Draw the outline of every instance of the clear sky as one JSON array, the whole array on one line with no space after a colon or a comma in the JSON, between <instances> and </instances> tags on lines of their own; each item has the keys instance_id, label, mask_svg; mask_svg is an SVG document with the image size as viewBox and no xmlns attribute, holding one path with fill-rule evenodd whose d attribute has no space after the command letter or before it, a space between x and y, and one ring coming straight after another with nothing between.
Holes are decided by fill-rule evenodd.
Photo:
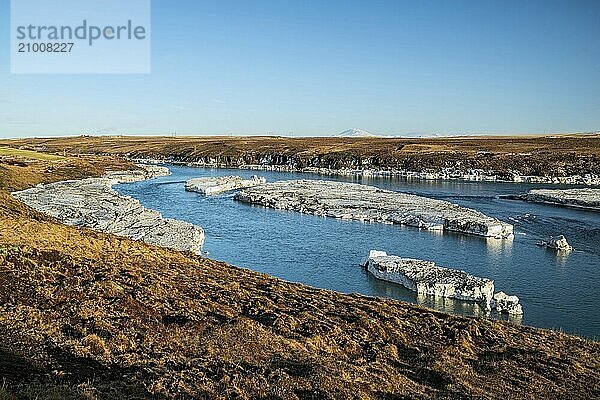
<instances>
[{"instance_id":1,"label":"clear sky","mask_svg":"<svg viewBox=\"0 0 600 400\"><path fill-rule=\"evenodd\" d=\"M401 0L241 1L156 0L152 2L152 73L147 75L11 75L9 51L9 0L0 0L0 137L93 133L168 134L259 134L330 135L355 126L382 135L414 133L433 134L574 132L600 130L600 0L406 1Z\"/></svg>"}]
</instances>

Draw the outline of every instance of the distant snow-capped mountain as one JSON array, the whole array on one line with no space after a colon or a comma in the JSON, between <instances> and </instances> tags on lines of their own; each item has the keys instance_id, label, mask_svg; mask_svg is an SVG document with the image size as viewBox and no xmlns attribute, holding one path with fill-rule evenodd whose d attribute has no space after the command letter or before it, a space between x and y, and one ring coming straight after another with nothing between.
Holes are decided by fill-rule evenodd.
<instances>
[{"instance_id":1,"label":"distant snow-capped mountain","mask_svg":"<svg viewBox=\"0 0 600 400\"><path fill-rule=\"evenodd\" d=\"M352 128L344 131L334 136L339 137L374 137L379 136L374 134L373 134L365 130L354 128Z\"/></svg>"}]
</instances>

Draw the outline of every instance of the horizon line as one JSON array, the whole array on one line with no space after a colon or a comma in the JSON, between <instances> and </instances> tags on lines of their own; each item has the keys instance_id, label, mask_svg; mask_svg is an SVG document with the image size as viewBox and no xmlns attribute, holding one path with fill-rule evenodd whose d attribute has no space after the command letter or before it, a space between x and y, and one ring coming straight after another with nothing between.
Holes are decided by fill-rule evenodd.
<instances>
[{"instance_id":1,"label":"horizon line","mask_svg":"<svg viewBox=\"0 0 600 400\"><path fill-rule=\"evenodd\" d=\"M313 135L275 134L271 133L263 134L194 134L160 133L152 134L124 133L120 134L114 133L101 133L53 134L45 135L5 136L0 137L0 140L41 139L52 139L86 137L127 138L127 137L138 138L239 138L257 137L255 138L274 138L297 139L310 138L333 139L437 139L460 138L478 138L485 137L504 138L527 137L573 136L600 135L600 130L594 131L572 132L518 133L499 133L477 132L461 134L409 133L394 135L378 135L374 134L370 136L336 136L339 134L323 135Z\"/></svg>"}]
</instances>

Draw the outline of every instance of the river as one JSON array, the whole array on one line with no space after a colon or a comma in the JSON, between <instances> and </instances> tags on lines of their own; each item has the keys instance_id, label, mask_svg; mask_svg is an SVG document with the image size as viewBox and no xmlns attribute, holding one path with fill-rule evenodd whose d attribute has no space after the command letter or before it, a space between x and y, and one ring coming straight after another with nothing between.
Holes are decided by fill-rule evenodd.
<instances>
[{"instance_id":1,"label":"river","mask_svg":"<svg viewBox=\"0 0 600 400\"><path fill-rule=\"evenodd\" d=\"M203 227L207 236L204 250L209 252L209 257L292 281L341 292L392 298L420 304L443 311L468 315L486 315L478 305L454 300L420 296L398 285L377 280L359 266L371 249L385 250L390 254L434 261L441 266L462 269L474 275L490 278L495 281L496 290L519 296L524 310L523 318L510 318L513 322L540 327L551 328L599 340L600 333L600 213L523 202L499 197L523 193L532 188L552 188L552 185L484 182L406 180L385 178L354 179L343 177L328 178L310 174L169 166L172 175L152 180L115 186L116 191L137 199L146 207L158 210L166 217L188 221ZM339 220L270 209L240 203L233 200L233 193L210 197L184 191L184 181L195 177L233 175L248 177L256 173L270 181L296 179L332 179L355 182L446 200L480 211L515 225L514 240L501 240L451 233L439 234L407 227ZM534 245L540 239L563 233L574 248L574 252L563 254ZM492 314L493 318L509 318Z\"/></svg>"}]
</instances>

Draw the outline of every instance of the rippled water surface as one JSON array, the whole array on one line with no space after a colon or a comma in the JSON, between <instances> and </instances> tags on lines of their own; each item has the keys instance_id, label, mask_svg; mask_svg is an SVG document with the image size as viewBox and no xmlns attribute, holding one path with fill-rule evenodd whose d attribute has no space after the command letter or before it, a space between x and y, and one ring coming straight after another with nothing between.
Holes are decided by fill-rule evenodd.
<instances>
[{"instance_id":1,"label":"rippled water surface","mask_svg":"<svg viewBox=\"0 0 600 400\"><path fill-rule=\"evenodd\" d=\"M372 249L380 249L399 256L431 260L442 266L463 269L472 274L493 279L497 290L520 296L525 313L521 322L528 325L554 328L600 340L600 213L555 207L499 198L503 195L518 194L533 188L552 186L502 183L443 181L410 181L387 179L364 179L359 182L397 191L402 191L451 201L515 224L514 240L499 240L459 234L437 234L413 228L330 219L242 204L233 200L233 193L210 197L184 191L184 180L202 176L240 175L246 177L257 173L270 181L296 179L325 179L317 175L271 172L196 168L169 166L173 174L159 179L117 186L118 191L141 201L146 207L159 210L164 216L188 221L202 226L206 233L205 249L210 257L293 281L342 292L354 292L415 302L441 310L470 315L482 315L483 311L476 305L464 302L422 297L398 285L377 280L358 265ZM536 242L548 236L564 234L577 251L564 255L536 246ZM347 181L352 178L334 178Z\"/></svg>"}]
</instances>

